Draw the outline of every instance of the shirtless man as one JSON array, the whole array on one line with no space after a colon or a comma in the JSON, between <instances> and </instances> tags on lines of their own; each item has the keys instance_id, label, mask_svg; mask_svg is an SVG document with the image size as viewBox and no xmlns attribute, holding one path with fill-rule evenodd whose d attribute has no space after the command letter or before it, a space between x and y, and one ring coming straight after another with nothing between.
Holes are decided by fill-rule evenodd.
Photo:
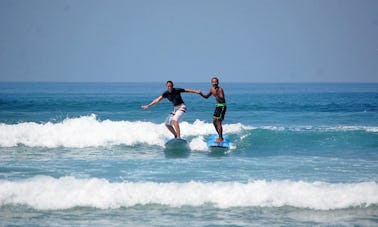
<instances>
[{"instance_id":1,"label":"shirtless man","mask_svg":"<svg viewBox=\"0 0 378 227\"><path fill-rule=\"evenodd\" d=\"M219 81L217 77L212 77L211 82L212 86L209 91L205 96L201 91L200 94L201 96L207 99L208 98L212 95L215 97L216 101L216 105L215 110L213 116L213 124L218 134L218 138L215 142L222 142L224 141L223 137L223 133L222 122L224 119L227 107L226 106L225 96L224 93L223 89L219 86Z\"/></svg>"},{"instance_id":2,"label":"shirtless man","mask_svg":"<svg viewBox=\"0 0 378 227\"><path fill-rule=\"evenodd\" d=\"M166 120L165 124L169 131L173 134L175 138L180 138L181 134L180 133L179 120L183 115L186 111L186 106L181 96L181 93L186 92L200 94L200 91L188 89L176 88L173 87L173 82L171 81L167 81L166 84L167 90L161 95L152 101L150 104L141 106L142 109L147 109L154 105L158 103L165 98L167 98L173 104L174 108L175 109L171 112Z\"/></svg>"}]
</instances>

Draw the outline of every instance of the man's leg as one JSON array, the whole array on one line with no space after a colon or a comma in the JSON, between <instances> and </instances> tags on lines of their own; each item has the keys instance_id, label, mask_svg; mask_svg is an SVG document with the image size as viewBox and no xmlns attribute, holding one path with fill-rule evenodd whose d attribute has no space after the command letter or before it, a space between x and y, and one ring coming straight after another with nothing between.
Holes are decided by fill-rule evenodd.
<instances>
[{"instance_id":1,"label":"man's leg","mask_svg":"<svg viewBox=\"0 0 378 227\"><path fill-rule=\"evenodd\" d=\"M217 121L214 117L213 122L214 128L215 128L218 135L219 135L219 131L217 125Z\"/></svg>"},{"instance_id":2,"label":"man's leg","mask_svg":"<svg viewBox=\"0 0 378 227\"><path fill-rule=\"evenodd\" d=\"M172 120L173 126L174 126L174 130L176 134L176 138L181 138L180 131L180 129L179 122L175 120Z\"/></svg>"},{"instance_id":3,"label":"man's leg","mask_svg":"<svg viewBox=\"0 0 378 227\"><path fill-rule=\"evenodd\" d=\"M175 138L177 138L177 134L174 128L170 125L166 124L166 126L170 132L174 135Z\"/></svg>"},{"instance_id":4,"label":"man's leg","mask_svg":"<svg viewBox=\"0 0 378 227\"><path fill-rule=\"evenodd\" d=\"M221 142L225 141L223 139L223 134L222 121L218 120L219 119L214 119L213 122L215 128L218 134L218 140L217 138L216 142Z\"/></svg>"},{"instance_id":5,"label":"man's leg","mask_svg":"<svg viewBox=\"0 0 378 227\"><path fill-rule=\"evenodd\" d=\"M169 131L173 134L176 139L177 137L177 135L175 130L172 125L172 117L174 116L173 113L170 113L170 114L167 118L165 122L165 125Z\"/></svg>"},{"instance_id":6,"label":"man's leg","mask_svg":"<svg viewBox=\"0 0 378 227\"><path fill-rule=\"evenodd\" d=\"M184 105L183 104L180 108L180 109L177 110L172 118L172 124L174 128L176 134L176 138L181 138L181 134L180 130L179 121L184 114L186 110L186 106Z\"/></svg>"}]
</instances>

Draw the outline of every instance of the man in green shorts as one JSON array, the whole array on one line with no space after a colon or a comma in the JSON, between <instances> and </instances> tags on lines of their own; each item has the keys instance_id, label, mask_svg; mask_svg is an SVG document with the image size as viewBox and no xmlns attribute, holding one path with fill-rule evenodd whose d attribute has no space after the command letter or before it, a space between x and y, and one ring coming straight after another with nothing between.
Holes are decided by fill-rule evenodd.
<instances>
[{"instance_id":1,"label":"man in green shorts","mask_svg":"<svg viewBox=\"0 0 378 227\"><path fill-rule=\"evenodd\" d=\"M225 96L224 93L223 89L219 86L219 81L217 77L212 77L211 82L212 86L209 91L205 96L201 91L200 95L205 98L209 98L212 94L215 98L216 100L216 105L215 110L213 116L213 123L216 130L218 134L218 138L215 142L222 142L224 141L223 137L223 133L222 122L224 119L227 107L226 106Z\"/></svg>"}]
</instances>

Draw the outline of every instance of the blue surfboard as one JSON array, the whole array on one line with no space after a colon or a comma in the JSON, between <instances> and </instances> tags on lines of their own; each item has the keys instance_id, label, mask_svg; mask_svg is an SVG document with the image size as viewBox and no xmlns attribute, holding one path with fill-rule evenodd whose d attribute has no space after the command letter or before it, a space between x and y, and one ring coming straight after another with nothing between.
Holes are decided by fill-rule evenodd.
<instances>
[{"instance_id":1,"label":"blue surfboard","mask_svg":"<svg viewBox=\"0 0 378 227\"><path fill-rule=\"evenodd\" d=\"M228 136L226 135L223 136L224 141L222 142L216 142L218 135L212 135L208 138L207 143L207 145L211 153L213 153L226 154L230 147L230 141Z\"/></svg>"},{"instance_id":2,"label":"blue surfboard","mask_svg":"<svg viewBox=\"0 0 378 227\"><path fill-rule=\"evenodd\" d=\"M170 140L165 143L165 147L164 152L167 157L184 157L188 156L190 152L190 148L188 143L187 140L180 138L179 139L175 138Z\"/></svg>"}]
</instances>

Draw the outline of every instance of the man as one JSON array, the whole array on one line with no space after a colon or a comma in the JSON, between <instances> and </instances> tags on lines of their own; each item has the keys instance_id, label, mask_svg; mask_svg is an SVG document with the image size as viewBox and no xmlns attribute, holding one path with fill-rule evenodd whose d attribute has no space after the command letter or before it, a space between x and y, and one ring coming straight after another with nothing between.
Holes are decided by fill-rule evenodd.
<instances>
[{"instance_id":1,"label":"man","mask_svg":"<svg viewBox=\"0 0 378 227\"><path fill-rule=\"evenodd\" d=\"M208 98L212 95L215 97L216 101L216 105L215 110L213 116L213 124L218 134L218 138L215 142L222 142L224 141L223 137L223 133L222 122L224 119L227 107L226 106L225 96L224 93L223 89L219 86L219 81L217 77L212 77L211 82L212 86L209 91L208 94L204 95L201 91L200 94L201 96L207 99Z\"/></svg>"},{"instance_id":2,"label":"man","mask_svg":"<svg viewBox=\"0 0 378 227\"><path fill-rule=\"evenodd\" d=\"M193 90L189 89L175 88L173 86L173 82L171 81L167 81L166 83L167 91L166 91L160 96L153 100L150 104L141 106L142 109L147 109L154 105L158 103L165 98L167 98L173 104L174 108L175 109L171 112L166 121L165 124L169 131L173 134L175 138L181 138L179 123L180 118L181 118L186 111L186 106L181 96L181 93L186 92L200 94L200 91Z\"/></svg>"}]
</instances>

